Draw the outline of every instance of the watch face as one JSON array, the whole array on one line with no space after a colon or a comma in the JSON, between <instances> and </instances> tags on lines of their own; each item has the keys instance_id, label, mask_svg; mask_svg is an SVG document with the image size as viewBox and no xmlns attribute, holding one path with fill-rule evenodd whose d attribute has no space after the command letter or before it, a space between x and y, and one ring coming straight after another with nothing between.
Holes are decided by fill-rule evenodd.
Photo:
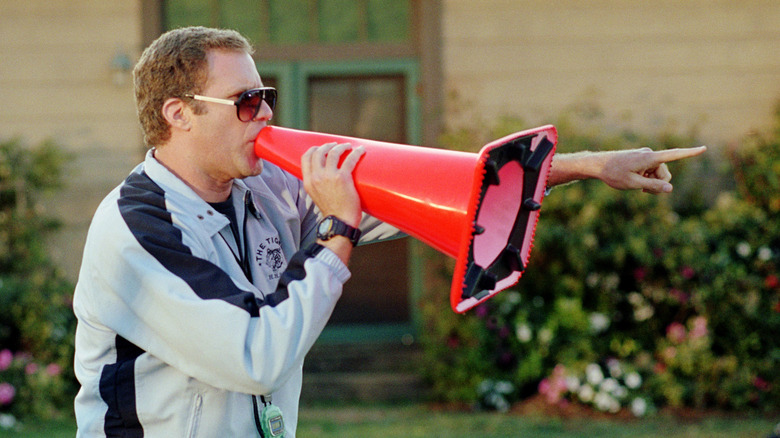
<instances>
[{"instance_id":1,"label":"watch face","mask_svg":"<svg viewBox=\"0 0 780 438\"><path fill-rule=\"evenodd\" d=\"M327 234L330 230L332 226L332 220L330 217L326 217L328 218L323 219L319 225L318 230L319 237L326 236Z\"/></svg>"}]
</instances>

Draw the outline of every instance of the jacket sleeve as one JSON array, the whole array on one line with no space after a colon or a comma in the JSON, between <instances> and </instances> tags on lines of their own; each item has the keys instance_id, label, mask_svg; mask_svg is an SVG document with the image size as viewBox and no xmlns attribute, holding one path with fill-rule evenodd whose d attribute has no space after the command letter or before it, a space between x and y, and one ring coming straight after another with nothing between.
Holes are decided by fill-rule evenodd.
<instances>
[{"instance_id":1,"label":"jacket sleeve","mask_svg":"<svg viewBox=\"0 0 780 438\"><path fill-rule=\"evenodd\" d=\"M146 214L140 209L132 224L118 214L110 214L94 221L87 244L73 309L93 326L100 326L112 331L156 358L190 376L212 386L232 391L260 394L273 392L302 364L304 357L324 327L341 293L342 285L349 277L349 271L336 255L323 247L313 246L295 254L279 283L280 292L288 297L275 306L262 301L256 291L244 284L240 287L217 265L194 254L202 249L185 246L181 230L162 215Z\"/></svg>"}]
</instances>

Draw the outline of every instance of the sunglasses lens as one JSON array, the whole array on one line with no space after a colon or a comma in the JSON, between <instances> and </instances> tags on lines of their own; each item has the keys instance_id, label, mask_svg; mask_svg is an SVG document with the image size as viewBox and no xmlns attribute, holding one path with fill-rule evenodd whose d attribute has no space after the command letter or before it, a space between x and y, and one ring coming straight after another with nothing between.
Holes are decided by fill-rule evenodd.
<instances>
[{"instance_id":1,"label":"sunglasses lens","mask_svg":"<svg viewBox=\"0 0 780 438\"><path fill-rule=\"evenodd\" d=\"M263 99L269 106L272 111L275 110L276 103L277 99L277 90L272 88L270 88L263 91L264 95Z\"/></svg>"},{"instance_id":2,"label":"sunglasses lens","mask_svg":"<svg viewBox=\"0 0 780 438\"><path fill-rule=\"evenodd\" d=\"M263 101L266 102L272 111L275 109L276 99L277 94L275 89L261 89L257 90L250 90L242 94L238 101L238 118L242 121L247 122L255 118L259 112Z\"/></svg>"}]
</instances>

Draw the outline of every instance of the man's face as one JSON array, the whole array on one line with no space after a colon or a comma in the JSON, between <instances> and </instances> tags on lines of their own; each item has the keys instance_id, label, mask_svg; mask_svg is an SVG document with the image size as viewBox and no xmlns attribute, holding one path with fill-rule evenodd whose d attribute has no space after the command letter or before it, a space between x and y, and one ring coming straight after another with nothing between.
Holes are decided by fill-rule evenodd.
<instances>
[{"instance_id":1,"label":"man's face","mask_svg":"<svg viewBox=\"0 0 780 438\"><path fill-rule=\"evenodd\" d=\"M235 106L203 102L206 107L206 113L194 116L193 121L192 152L201 171L209 177L221 182L260 174L262 170L262 161L254 154L254 139L274 114L265 102L255 119L244 123L237 118ZM249 89L263 87L262 82L251 56L244 52L213 50L208 55L208 79L201 94L205 96L227 99L235 101L241 93Z\"/></svg>"}]
</instances>

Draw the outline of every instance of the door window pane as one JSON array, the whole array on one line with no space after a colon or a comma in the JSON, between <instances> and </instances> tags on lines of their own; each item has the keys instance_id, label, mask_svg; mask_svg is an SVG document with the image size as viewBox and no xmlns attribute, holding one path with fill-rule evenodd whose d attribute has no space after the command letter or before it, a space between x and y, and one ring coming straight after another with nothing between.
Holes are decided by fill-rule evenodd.
<instances>
[{"instance_id":1,"label":"door window pane","mask_svg":"<svg viewBox=\"0 0 780 438\"><path fill-rule=\"evenodd\" d=\"M400 76L370 77L310 78L310 126L312 130L399 143L405 142L405 115L404 78Z\"/></svg>"},{"instance_id":2,"label":"door window pane","mask_svg":"<svg viewBox=\"0 0 780 438\"><path fill-rule=\"evenodd\" d=\"M396 76L360 77L314 77L309 80L310 96L310 129L316 131L405 144L405 101L403 76ZM343 294L330 319L330 324L361 323L384 323L405 322L409 320L407 238L355 248L350 263L352 277L345 285Z\"/></svg>"}]
</instances>

